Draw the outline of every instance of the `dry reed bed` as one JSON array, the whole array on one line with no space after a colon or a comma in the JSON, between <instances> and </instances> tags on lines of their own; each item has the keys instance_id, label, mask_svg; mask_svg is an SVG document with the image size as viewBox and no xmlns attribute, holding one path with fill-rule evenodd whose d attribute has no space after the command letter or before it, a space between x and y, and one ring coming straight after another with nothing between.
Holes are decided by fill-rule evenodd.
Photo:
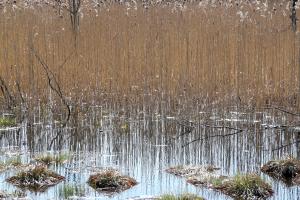
<instances>
[{"instance_id":1,"label":"dry reed bed","mask_svg":"<svg viewBox=\"0 0 300 200\"><path fill-rule=\"evenodd\" d=\"M155 105L159 111L163 107L173 111L184 105L190 107L224 103L234 103L241 99L242 103L253 105L275 102L284 105L295 105L299 88L298 45L298 35L291 31L288 11L283 5L275 10L270 7L264 14L250 6L225 8L224 6L208 7L203 8L187 4L185 8L175 10L171 7L155 6L148 9L138 9L113 3L109 6L83 10L80 14L80 31L75 42L68 14L65 10L60 17L56 8L42 6L35 9L6 9L5 13L0 11L0 72L13 94L19 98L16 82L19 83L24 98L36 97L34 101L48 102L50 89L44 71L31 49L33 48L46 63L57 79L65 96L71 98L73 102L92 102L102 104L115 104L118 108L130 105Z\"/></svg>"}]
</instances>

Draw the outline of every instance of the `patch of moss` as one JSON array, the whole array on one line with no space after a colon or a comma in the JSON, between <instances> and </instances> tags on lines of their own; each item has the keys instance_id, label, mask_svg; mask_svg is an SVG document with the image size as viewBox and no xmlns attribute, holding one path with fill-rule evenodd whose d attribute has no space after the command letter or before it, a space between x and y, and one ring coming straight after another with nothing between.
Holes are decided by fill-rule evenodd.
<instances>
[{"instance_id":1,"label":"patch of moss","mask_svg":"<svg viewBox=\"0 0 300 200\"><path fill-rule=\"evenodd\" d=\"M90 176L88 180L88 184L92 187L98 191L106 193L111 193L120 192L128 189L136 185L138 183L133 178L126 176L121 175L118 171L111 169L107 169L109 170L104 170L95 174Z\"/></svg>"},{"instance_id":2,"label":"patch of moss","mask_svg":"<svg viewBox=\"0 0 300 200\"><path fill-rule=\"evenodd\" d=\"M294 185L300 185L300 160L298 160L294 158L288 158L284 160L273 160L268 162L264 165L261 168L262 172L263 172L276 179L282 180L285 183L289 186Z\"/></svg>"},{"instance_id":3,"label":"patch of moss","mask_svg":"<svg viewBox=\"0 0 300 200\"><path fill-rule=\"evenodd\" d=\"M168 194L164 195L163 195L158 199L163 200L203 200L205 199L201 197L197 197L199 196L193 194L189 194L187 193L188 194L184 194L177 196Z\"/></svg>"},{"instance_id":4,"label":"patch of moss","mask_svg":"<svg viewBox=\"0 0 300 200\"><path fill-rule=\"evenodd\" d=\"M1 118L0 116L0 127L11 127L16 125L16 123L15 118L2 116Z\"/></svg>"},{"instance_id":5,"label":"patch of moss","mask_svg":"<svg viewBox=\"0 0 300 200\"><path fill-rule=\"evenodd\" d=\"M45 191L48 187L55 185L64 180L65 178L56 173L49 170L43 166L36 166L26 171L23 171L12 177L5 180L8 182L23 189L24 188L37 192L41 192Z\"/></svg>"}]
</instances>

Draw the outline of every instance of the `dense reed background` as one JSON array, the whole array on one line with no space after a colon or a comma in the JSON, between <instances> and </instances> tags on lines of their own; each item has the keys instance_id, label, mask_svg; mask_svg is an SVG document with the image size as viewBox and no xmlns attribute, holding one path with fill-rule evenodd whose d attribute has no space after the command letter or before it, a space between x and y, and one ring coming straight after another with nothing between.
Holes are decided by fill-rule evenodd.
<instances>
[{"instance_id":1,"label":"dense reed background","mask_svg":"<svg viewBox=\"0 0 300 200\"><path fill-rule=\"evenodd\" d=\"M115 105L119 108L124 107L140 107L140 105L155 105L159 113L163 107L173 111L181 107L201 108L211 105L229 105L239 103L252 106L270 104L293 106L298 105L299 81L299 35L291 30L288 1L270 5L249 3L227 6L216 4L203 6L200 1L181 3L173 2L167 5L155 5L148 8L139 3L113 3L89 6L86 2L80 11L80 26L76 39L72 30L68 11L53 4L41 4L25 7L15 4L0 7L0 73L17 102L21 95L26 101L47 102L56 96L49 87L46 73L37 58L37 54L47 64L57 80L65 97L70 102L83 102L101 105ZM1 102L5 103L4 95Z\"/></svg>"}]
</instances>

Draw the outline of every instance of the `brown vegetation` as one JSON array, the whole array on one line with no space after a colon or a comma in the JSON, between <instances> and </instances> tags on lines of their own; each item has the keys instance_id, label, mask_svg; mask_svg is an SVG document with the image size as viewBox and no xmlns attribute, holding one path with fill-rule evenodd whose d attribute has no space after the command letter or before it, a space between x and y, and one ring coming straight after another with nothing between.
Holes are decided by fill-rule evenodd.
<instances>
[{"instance_id":1,"label":"brown vegetation","mask_svg":"<svg viewBox=\"0 0 300 200\"><path fill-rule=\"evenodd\" d=\"M59 13L56 3L51 6L32 6L36 9L20 7L17 3L17 8L9 7L4 10L0 8L0 67L1 75L12 95L21 102L21 97L35 102L46 103L56 97L49 96L49 86L44 72L32 49L46 62L66 97L73 102L92 102L104 105L113 105L117 109L129 105L146 105L145 110L154 110L159 112L163 110L173 111L184 105L185 109L225 103L230 104L240 102L249 105L276 103L284 105L295 105L298 100L297 94L299 90L298 44L297 38L291 29L289 14L284 0L282 5L269 4L267 8L262 5L218 5L204 7L193 1L183 4L180 0L177 8L173 2L168 6L151 6L147 10L139 2L136 6L110 2L106 5L92 5L84 4L79 14L80 26L75 44L74 37L67 9L62 8Z\"/></svg>"}]
</instances>

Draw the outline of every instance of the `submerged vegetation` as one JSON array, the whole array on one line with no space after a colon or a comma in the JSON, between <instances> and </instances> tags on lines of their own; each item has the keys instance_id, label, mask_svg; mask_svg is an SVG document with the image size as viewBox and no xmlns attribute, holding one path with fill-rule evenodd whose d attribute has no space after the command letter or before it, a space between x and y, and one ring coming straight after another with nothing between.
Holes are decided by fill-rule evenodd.
<instances>
[{"instance_id":1,"label":"submerged vegetation","mask_svg":"<svg viewBox=\"0 0 300 200\"><path fill-rule=\"evenodd\" d=\"M188 177L190 177L194 175L205 174L210 175L214 174L215 171L220 169L220 168L212 166L187 166L181 165L179 166L171 167L167 169L166 168L166 172L179 176Z\"/></svg>"},{"instance_id":2,"label":"submerged vegetation","mask_svg":"<svg viewBox=\"0 0 300 200\"><path fill-rule=\"evenodd\" d=\"M162 196L158 198L161 200L203 200L205 199L196 195L191 194L187 194L177 195L179 196L175 195L167 194L166 195L162 195Z\"/></svg>"},{"instance_id":3,"label":"submerged vegetation","mask_svg":"<svg viewBox=\"0 0 300 200\"><path fill-rule=\"evenodd\" d=\"M75 199L78 197L83 197L85 194L84 188L83 187L72 185L66 184L64 185L62 186L64 187L59 188L59 197L62 199L76 198Z\"/></svg>"},{"instance_id":4,"label":"submerged vegetation","mask_svg":"<svg viewBox=\"0 0 300 200\"><path fill-rule=\"evenodd\" d=\"M6 161L1 161L0 164L0 172L4 171L11 168L20 168L26 166L25 163L24 165L21 159L21 156L13 156L15 157L11 157L5 160Z\"/></svg>"},{"instance_id":5,"label":"submerged vegetation","mask_svg":"<svg viewBox=\"0 0 300 200\"><path fill-rule=\"evenodd\" d=\"M26 193L23 191L17 190L11 193L11 192L4 191L0 191L0 199L17 199L26 197Z\"/></svg>"},{"instance_id":6,"label":"submerged vegetation","mask_svg":"<svg viewBox=\"0 0 300 200\"><path fill-rule=\"evenodd\" d=\"M70 155L68 154L62 154L54 155L48 154L46 155L42 155L35 158L35 160L41 163L46 165L57 164L64 164L70 157Z\"/></svg>"},{"instance_id":7,"label":"submerged vegetation","mask_svg":"<svg viewBox=\"0 0 300 200\"><path fill-rule=\"evenodd\" d=\"M109 194L126 190L136 185L138 183L133 178L126 176L121 175L118 171L111 169L107 169L109 170L104 170L89 177L88 184L95 189L100 192L103 192Z\"/></svg>"},{"instance_id":8,"label":"submerged vegetation","mask_svg":"<svg viewBox=\"0 0 300 200\"><path fill-rule=\"evenodd\" d=\"M261 168L262 172L263 172L267 174L276 179L280 179L288 185L300 185L300 160L298 160L294 158L287 158L289 159L279 160L274 160L270 161L262 166Z\"/></svg>"},{"instance_id":9,"label":"submerged vegetation","mask_svg":"<svg viewBox=\"0 0 300 200\"><path fill-rule=\"evenodd\" d=\"M65 178L54 172L53 172L42 166L36 166L24 171L20 172L14 176L11 177L5 180L8 182L23 189L25 188L36 192L41 192L45 191L48 187L55 185L64 180Z\"/></svg>"},{"instance_id":10,"label":"submerged vegetation","mask_svg":"<svg viewBox=\"0 0 300 200\"><path fill-rule=\"evenodd\" d=\"M14 118L10 117L7 117L4 116L0 117L0 128L3 127L11 127L16 125L16 120Z\"/></svg>"}]
</instances>

